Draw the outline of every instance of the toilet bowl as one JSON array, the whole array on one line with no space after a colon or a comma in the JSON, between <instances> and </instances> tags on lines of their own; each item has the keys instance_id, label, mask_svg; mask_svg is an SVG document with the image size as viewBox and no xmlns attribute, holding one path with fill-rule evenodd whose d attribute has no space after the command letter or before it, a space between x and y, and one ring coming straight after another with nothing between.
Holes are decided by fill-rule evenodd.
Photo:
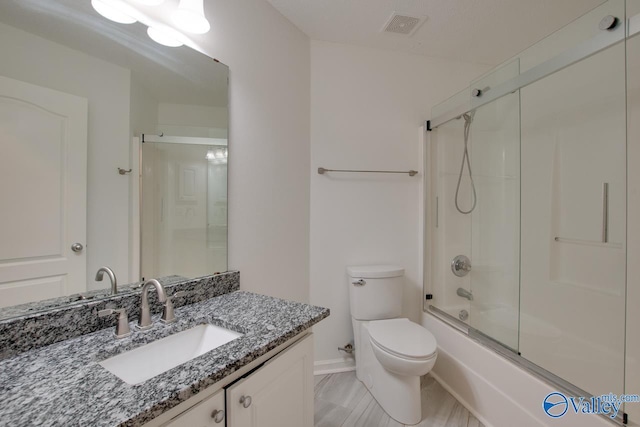
<instances>
[{"instance_id":1,"label":"toilet bowl","mask_svg":"<svg viewBox=\"0 0 640 427\"><path fill-rule=\"evenodd\" d=\"M434 365L437 357L435 337L423 327L405 318L401 319L394 319L374 321L370 322L369 329L370 339L374 355L384 368L397 375L416 376L426 375Z\"/></svg>"},{"instance_id":2,"label":"toilet bowl","mask_svg":"<svg viewBox=\"0 0 640 427\"><path fill-rule=\"evenodd\" d=\"M400 423L411 425L419 423L422 418L420 393L420 377L431 370L437 360L437 344L435 338L427 329L405 318L400 318L404 269L396 266L361 266L348 268L350 295L350 304L356 352L356 376L364 384L386 413Z\"/></svg>"}]
</instances>

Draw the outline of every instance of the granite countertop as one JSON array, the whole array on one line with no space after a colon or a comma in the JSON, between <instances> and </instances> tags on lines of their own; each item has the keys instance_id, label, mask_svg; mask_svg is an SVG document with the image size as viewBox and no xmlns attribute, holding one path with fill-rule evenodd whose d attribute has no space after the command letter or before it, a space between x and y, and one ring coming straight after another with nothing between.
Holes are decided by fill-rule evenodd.
<instances>
[{"instance_id":1,"label":"granite countertop","mask_svg":"<svg viewBox=\"0 0 640 427\"><path fill-rule=\"evenodd\" d=\"M242 291L237 291L176 309L177 322L170 325L155 323L152 329L139 332L132 327L132 336L116 340L113 327L24 353L0 362L0 426L137 426L149 421L215 383L305 330L329 315L329 309L274 298ZM129 385L97 364L112 356L203 323L211 323L245 334L239 338L186 363L137 385Z\"/></svg>"}]
</instances>

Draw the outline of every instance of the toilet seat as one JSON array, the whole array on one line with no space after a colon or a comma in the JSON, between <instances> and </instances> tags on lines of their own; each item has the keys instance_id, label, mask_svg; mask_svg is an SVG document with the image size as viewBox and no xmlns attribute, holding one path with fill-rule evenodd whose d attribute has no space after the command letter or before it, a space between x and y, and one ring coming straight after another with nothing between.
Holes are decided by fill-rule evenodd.
<instances>
[{"instance_id":1,"label":"toilet seat","mask_svg":"<svg viewBox=\"0 0 640 427\"><path fill-rule=\"evenodd\" d=\"M428 330L406 318L392 319L373 321L369 322L369 331L371 342L381 349L399 358L411 360L421 360L430 359L436 356L437 348L437 344L435 338Z\"/></svg>"}]
</instances>

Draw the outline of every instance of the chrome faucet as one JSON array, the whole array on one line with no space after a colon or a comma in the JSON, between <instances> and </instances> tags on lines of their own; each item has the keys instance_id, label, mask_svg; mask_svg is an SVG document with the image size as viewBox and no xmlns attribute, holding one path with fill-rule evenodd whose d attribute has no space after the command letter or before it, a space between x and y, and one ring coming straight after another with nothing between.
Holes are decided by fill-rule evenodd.
<instances>
[{"instance_id":1,"label":"chrome faucet","mask_svg":"<svg viewBox=\"0 0 640 427\"><path fill-rule=\"evenodd\" d=\"M456 292L458 296L468 299L470 301L474 300L473 299L473 294L469 291L465 289L460 287L461 288L458 288Z\"/></svg>"},{"instance_id":2,"label":"chrome faucet","mask_svg":"<svg viewBox=\"0 0 640 427\"><path fill-rule=\"evenodd\" d=\"M151 328L152 324L150 311L148 297L148 291L151 286L154 286L157 292L159 302L166 303L167 301L165 290L162 284L155 279L152 279L145 281L142 287L140 313L137 328L143 330Z\"/></svg>"},{"instance_id":3,"label":"chrome faucet","mask_svg":"<svg viewBox=\"0 0 640 427\"><path fill-rule=\"evenodd\" d=\"M103 279L104 274L105 272L108 276L111 282L111 295L115 295L117 292L117 280L115 274L112 269L106 266L99 268L96 274L95 280L98 281L102 281Z\"/></svg>"}]
</instances>

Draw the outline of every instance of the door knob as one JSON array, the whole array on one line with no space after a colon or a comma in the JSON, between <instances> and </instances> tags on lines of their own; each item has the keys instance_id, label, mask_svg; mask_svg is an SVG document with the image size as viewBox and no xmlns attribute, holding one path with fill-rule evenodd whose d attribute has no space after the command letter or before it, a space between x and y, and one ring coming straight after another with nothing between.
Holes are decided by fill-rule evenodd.
<instances>
[{"instance_id":1,"label":"door knob","mask_svg":"<svg viewBox=\"0 0 640 427\"><path fill-rule=\"evenodd\" d=\"M71 247L72 251L77 253L82 252L83 248L84 248L82 244L80 243L75 243L71 245Z\"/></svg>"},{"instance_id":2,"label":"door knob","mask_svg":"<svg viewBox=\"0 0 640 427\"><path fill-rule=\"evenodd\" d=\"M224 410L214 410L211 415L211 418L213 418L215 423L221 423L223 420L224 422L225 414Z\"/></svg>"},{"instance_id":3,"label":"door knob","mask_svg":"<svg viewBox=\"0 0 640 427\"><path fill-rule=\"evenodd\" d=\"M252 401L251 397L249 396L242 396L241 398L240 396L239 402L244 408L248 408L251 405Z\"/></svg>"}]
</instances>

